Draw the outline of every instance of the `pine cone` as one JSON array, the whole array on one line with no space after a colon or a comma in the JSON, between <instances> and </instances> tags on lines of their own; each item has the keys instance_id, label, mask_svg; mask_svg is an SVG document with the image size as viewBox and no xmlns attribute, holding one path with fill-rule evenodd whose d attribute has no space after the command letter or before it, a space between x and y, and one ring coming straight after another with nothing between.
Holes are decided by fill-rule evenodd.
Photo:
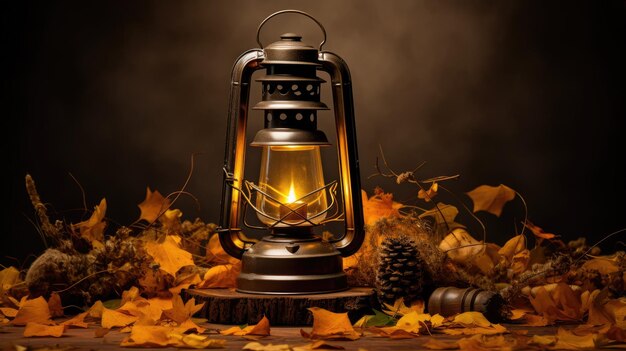
<instances>
[{"instance_id":1,"label":"pine cone","mask_svg":"<svg viewBox=\"0 0 626 351\"><path fill-rule=\"evenodd\" d=\"M422 292L423 282L424 278L423 273L423 261L420 259L415 242L407 236L388 237L384 240L379 250L379 262L377 270L376 285L379 301L383 303L393 304L399 298L403 297L406 304L420 296Z\"/></svg>"}]
</instances>

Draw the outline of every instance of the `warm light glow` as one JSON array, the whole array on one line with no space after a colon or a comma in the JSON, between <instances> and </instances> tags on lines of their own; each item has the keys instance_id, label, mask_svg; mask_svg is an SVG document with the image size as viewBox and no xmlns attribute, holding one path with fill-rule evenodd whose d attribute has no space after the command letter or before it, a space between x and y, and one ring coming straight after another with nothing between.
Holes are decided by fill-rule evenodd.
<instances>
[{"instance_id":1,"label":"warm light glow","mask_svg":"<svg viewBox=\"0 0 626 351\"><path fill-rule=\"evenodd\" d=\"M256 205L261 213L257 213L258 218L266 225L281 227L292 225L310 225L318 224L325 219L328 206L326 191L314 191L324 187L324 181L320 150L319 146L289 145L291 146L263 146L261 165L258 187L269 196L259 194L256 199ZM289 210L297 211L297 215ZM308 223L304 218L311 220ZM283 219L277 224L278 219Z\"/></svg>"},{"instance_id":2,"label":"warm light glow","mask_svg":"<svg viewBox=\"0 0 626 351\"><path fill-rule=\"evenodd\" d=\"M296 200L297 199L295 194L293 180L292 180L289 191L286 201L286 203L290 204L295 202Z\"/></svg>"}]
</instances>

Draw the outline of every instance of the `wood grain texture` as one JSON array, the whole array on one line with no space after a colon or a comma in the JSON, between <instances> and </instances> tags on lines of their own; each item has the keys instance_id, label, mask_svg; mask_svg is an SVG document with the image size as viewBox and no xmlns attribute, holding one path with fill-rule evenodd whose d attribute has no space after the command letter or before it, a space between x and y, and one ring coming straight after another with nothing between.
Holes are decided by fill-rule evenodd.
<instances>
[{"instance_id":1,"label":"wood grain texture","mask_svg":"<svg viewBox=\"0 0 626 351\"><path fill-rule=\"evenodd\" d=\"M306 308L313 307L320 307L335 312L348 312L351 318L356 318L360 312L368 310L376 305L375 291L371 288L352 288L345 291L327 294L293 295L268 295L240 293L230 289L190 289L183 291L183 300L195 298L196 303L206 303L198 316L203 318L207 318L209 323L226 324L255 324L265 315L270 321L271 325L277 326L282 325L295 326L312 324L312 315Z\"/></svg>"}]
</instances>

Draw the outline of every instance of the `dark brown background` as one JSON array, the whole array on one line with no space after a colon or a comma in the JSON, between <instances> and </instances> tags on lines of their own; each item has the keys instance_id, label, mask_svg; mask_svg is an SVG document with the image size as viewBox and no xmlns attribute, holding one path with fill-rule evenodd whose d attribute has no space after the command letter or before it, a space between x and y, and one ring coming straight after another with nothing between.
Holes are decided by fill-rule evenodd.
<instances>
[{"instance_id":1,"label":"dark brown background","mask_svg":"<svg viewBox=\"0 0 626 351\"><path fill-rule=\"evenodd\" d=\"M218 221L222 161L231 65L240 53L255 46L256 25L268 14L287 7L308 11L325 25L329 35L325 49L336 52L348 62L353 75L360 157L365 190L371 191L377 185L393 191L401 201L414 202L416 190L408 185L396 187L390 179L365 178L373 172L379 143L396 171L409 169L423 161L429 162L417 175L422 178L460 172L462 179L447 185L459 194L481 184L507 184L522 193L529 205L530 218L546 229L569 238L586 235L592 242L626 225L623 134L626 7L624 1L404 1L64 1L3 4L3 123L13 122L14 127L3 126L9 183L5 183L5 224L0 236L2 262L16 264L7 255L24 262L28 253L39 254L44 246L27 218L35 219L23 187L23 175L29 171L38 183L40 192L58 218L77 221L82 213L81 192L67 173L71 172L85 189L89 209L105 196L109 204L108 216L117 223L128 224L135 219L147 185L166 193L179 189L187 176L192 153L200 153L188 190L201 201L199 211L188 197L179 201L188 218L198 216L207 221ZM274 41L282 32L297 31L313 44L321 39L318 29L304 17L282 16L269 24L263 36L265 42ZM509 204L501 221L490 221L489 240L501 243L515 231L514 222L521 220L520 203ZM622 247L623 234L609 240L611 248ZM331 151L328 178L334 178ZM332 123L321 125L332 136Z\"/></svg>"}]
</instances>

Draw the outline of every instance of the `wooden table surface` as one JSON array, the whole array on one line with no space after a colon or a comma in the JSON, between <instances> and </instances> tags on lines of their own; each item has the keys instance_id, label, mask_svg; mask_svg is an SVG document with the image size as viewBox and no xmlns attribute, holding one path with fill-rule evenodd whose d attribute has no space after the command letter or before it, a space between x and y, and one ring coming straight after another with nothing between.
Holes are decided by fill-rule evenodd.
<instances>
[{"instance_id":1,"label":"wooden table surface","mask_svg":"<svg viewBox=\"0 0 626 351\"><path fill-rule=\"evenodd\" d=\"M94 338L94 326L87 329L68 329L63 337L59 338L45 337L35 337L27 338L23 337L24 327L0 326L0 350L16 350L15 345L25 346L30 350L36 350L40 348L47 350L112 350L129 349L121 347L119 342L129 334L116 331L110 332L102 338ZM449 341L459 338L438 334L434 336L424 335L414 339L392 339L373 336L367 336L355 341L339 341L331 340L327 342L334 346L341 346L350 351L357 351L362 348L369 351L378 350L385 351L426 350L421 346L431 338L436 338ZM300 335L300 327L271 327L271 335L257 341L263 344L287 344L294 346L311 343ZM241 350L244 345L251 341L239 336L229 336L213 335L212 337L227 340L225 348L216 350ZM557 327L523 327L512 325L505 325L510 330L528 330L528 335L541 334L555 334ZM224 329L231 326L211 324L201 324L210 329ZM140 348L144 350L175 350L176 348L170 347L168 348ZM311 327L301 327L306 331L310 331Z\"/></svg>"}]
</instances>

